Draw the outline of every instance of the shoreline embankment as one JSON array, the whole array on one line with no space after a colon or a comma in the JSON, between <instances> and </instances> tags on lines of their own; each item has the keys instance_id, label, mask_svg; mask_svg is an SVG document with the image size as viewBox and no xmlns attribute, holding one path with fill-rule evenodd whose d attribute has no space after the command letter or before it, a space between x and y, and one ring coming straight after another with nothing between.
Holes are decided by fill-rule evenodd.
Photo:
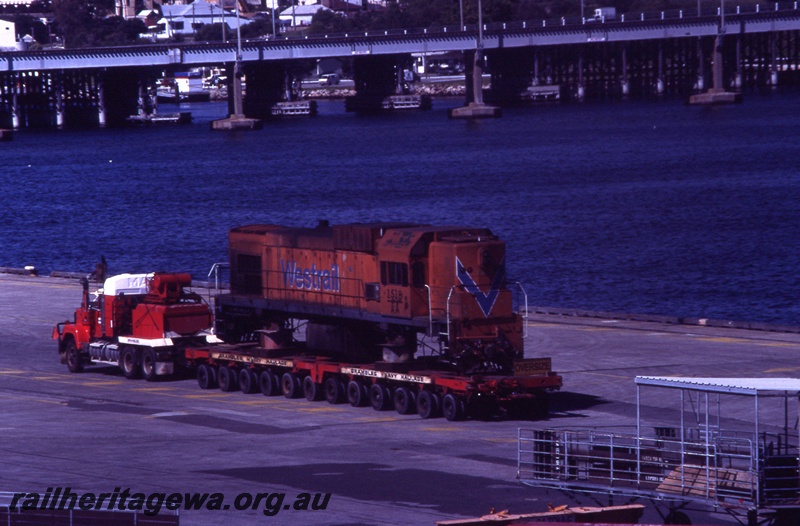
<instances>
[{"instance_id":1,"label":"shoreline embankment","mask_svg":"<svg viewBox=\"0 0 800 526\"><path fill-rule=\"evenodd\" d=\"M795 326L754 321L726 320L692 316L681 316L648 314L607 311L596 311L584 309L546 306L527 306L527 314L553 316L564 318L593 319L655 323L665 325L675 325L709 327L736 329L756 331L784 333L800 333L800 326ZM60 279L78 280L89 277L88 273L64 271L52 271L47 275L40 275L37 269L29 266L24 268L0 267L0 278L4 275L25 277L33 279L47 279L51 278ZM215 287L214 282L192 280L192 288L210 289Z\"/></svg>"}]
</instances>

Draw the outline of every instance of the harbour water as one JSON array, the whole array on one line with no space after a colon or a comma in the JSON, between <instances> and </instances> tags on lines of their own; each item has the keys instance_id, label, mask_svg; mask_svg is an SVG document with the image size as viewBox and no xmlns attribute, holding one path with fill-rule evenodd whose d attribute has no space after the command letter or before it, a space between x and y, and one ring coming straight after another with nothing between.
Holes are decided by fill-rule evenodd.
<instances>
[{"instance_id":1,"label":"harbour water","mask_svg":"<svg viewBox=\"0 0 800 526\"><path fill-rule=\"evenodd\" d=\"M0 267L36 266L44 274L54 270L89 272L103 254L111 272L186 271L204 280L212 263L225 260L226 232L232 226L256 222L312 226L321 218L335 223L385 220L487 226L509 243L509 274L524 285L531 304L585 309L757 321L793 325L800 323L800 239L800 172L796 155L800 149L800 92L747 95L742 105L708 108L687 107L682 100L607 102L549 105L506 110L501 119L469 122L447 120L447 111L462 100L435 100L433 111L367 117L344 113L342 101L321 101L319 117L269 122L261 132L212 133L208 121L226 115L224 103L181 105L195 117L192 125L99 130L22 131L0 147L2 202L0 209ZM179 111L162 104L161 112Z\"/></svg>"}]
</instances>

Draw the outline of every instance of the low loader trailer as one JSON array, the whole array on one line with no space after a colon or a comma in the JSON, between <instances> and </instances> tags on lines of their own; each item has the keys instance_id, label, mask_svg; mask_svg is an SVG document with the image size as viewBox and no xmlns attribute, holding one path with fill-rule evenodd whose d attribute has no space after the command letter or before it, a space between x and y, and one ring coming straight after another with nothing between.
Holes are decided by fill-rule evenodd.
<instances>
[{"instance_id":1,"label":"low loader trailer","mask_svg":"<svg viewBox=\"0 0 800 526\"><path fill-rule=\"evenodd\" d=\"M326 400L331 404L349 404L355 407L371 406L378 411L395 409L400 414L418 414L425 419L442 416L451 421L461 420L470 416L480 418L496 414L498 409L515 418L543 417L548 411L547 392L559 389L563 379L552 371L549 357L515 361L515 375L460 375L455 373L421 368L424 364L419 362L407 365L390 363L352 364L327 357L286 352L279 353L253 345L244 344L234 345L223 344L210 346L185 349L186 364L195 367L199 386L203 389L219 388L223 391L239 390L246 394L261 393L266 396L282 395L288 398L305 398L310 401Z\"/></svg>"}]
</instances>

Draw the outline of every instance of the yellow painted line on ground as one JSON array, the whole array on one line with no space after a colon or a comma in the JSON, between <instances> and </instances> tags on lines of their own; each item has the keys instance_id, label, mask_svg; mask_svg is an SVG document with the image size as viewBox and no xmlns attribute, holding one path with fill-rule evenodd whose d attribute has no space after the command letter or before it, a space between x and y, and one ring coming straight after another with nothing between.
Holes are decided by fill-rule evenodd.
<instances>
[{"instance_id":1,"label":"yellow painted line on ground","mask_svg":"<svg viewBox=\"0 0 800 526\"><path fill-rule=\"evenodd\" d=\"M714 342L723 343L752 343L752 340L742 339L743 338L720 337L696 337L697 340Z\"/></svg>"},{"instance_id":2,"label":"yellow painted line on ground","mask_svg":"<svg viewBox=\"0 0 800 526\"><path fill-rule=\"evenodd\" d=\"M383 418L372 418L367 417L363 418L357 418L356 420L359 422L370 423L393 422L399 421L402 419L398 418L385 417Z\"/></svg>"},{"instance_id":3,"label":"yellow painted line on ground","mask_svg":"<svg viewBox=\"0 0 800 526\"><path fill-rule=\"evenodd\" d=\"M155 392L176 391L176 389L172 387L137 387L133 388L134 391ZM124 383L123 381L119 383Z\"/></svg>"},{"instance_id":4,"label":"yellow painted line on ground","mask_svg":"<svg viewBox=\"0 0 800 526\"><path fill-rule=\"evenodd\" d=\"M458 432L459 428L455 426L450 426L448 427L426 427L422 429L426 431L439 432Z\"/></svg>"},{"instance_id":5,"label":"yellow painted line on ground","mask_svg":"<svg viewBox=\"0 0 800 526\"><path fill-rule=\"evenodd\" d=\"M298 411L306 413L316 413L337 412L341 412L341 409L333 407L319 407L317 408L298 408Z\"/></svg>"},{"instance_id":6,"label":"yellow painted line on ground","mask_svg":"<svg viewBox=\"0 0 800 526\"><path fill-rule=\"evenodd\" d=\"M112 386L121 385L125 382L118 380L89 380L81 382L81 385L88 386Z\"/></svg>"},{"instance_id":7,"label":"yellow painted line on ground","mask_svg":"<svg viewBox=\"0 0 800 526\"><path fill-rule=\"evenodd\" d=\"M238 405L253 406L255 405L262 406L269 401L266 400L253 400L249 401L242 401L232 402Z\"/></svg>"},{"instance_id":8,"label":"yellow painted line on ground","mask_svg":"<svg viewBox=\"0 0 800 526\"><path fill-rule=\"evenodd\" d=\"M775 347L800 348L800 343L765 341L761 341L753 339L736 338L726 337L696 337L697 340L718 343L741 344L747 344L760 346Z\"/></svg>"},{"instance_id":9,"label":"yellow painted line on ground","mask_svg":"<svg viewBox=\"0 0 800 526\"><path fill-rule=\"evenodd\" d=\"M768 369L763 372L767 373L780 373L795 372L799 370L800 370L800 367L786 367L782 368L778 368Z\"/></svg>"},{"instance_id":10,"label":"yellow painted line on ground","mask_svg":"<svg viewBox=\"0 0 800 526\"><path fill-rule=\"evenodd\" d=\"M1 372L0 370L0 374L23 374L28 372L29 371L19 370L2 370Z\"/></svg>"},{"instance_id":11,"label":"yellow painted line on ground","mask_svg":"<svg viewBox=\"0 0 800 526\"><path fill-rule=\"evenodd\" d=\"M518 439L512 438L485 438L487 439L482 439L483 441L495 443L516 443Z\"/></svg>"},{"instance_id":12,"label":"yellow painted line on ground","mask_svg":"<svg viewBox=\"0 0 800 526\"><path fill-rule=\"evenodd\" d=\"M41 399L34 399L34 401L42 403L45 403L57 405L64 405L64 402L60 401L49 400Z\"/></svg>"}]
</instances>

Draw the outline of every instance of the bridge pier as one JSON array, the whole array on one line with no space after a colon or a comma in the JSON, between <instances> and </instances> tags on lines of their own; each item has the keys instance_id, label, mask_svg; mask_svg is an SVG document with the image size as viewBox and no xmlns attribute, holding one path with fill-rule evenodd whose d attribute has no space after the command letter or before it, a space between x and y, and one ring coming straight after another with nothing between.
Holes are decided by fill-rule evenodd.
<instances>
[{"instance_id":1,"label":"bridge pier","mask_svg":"<svg viewBox=\"0 0 800 526\"><path fill-rule=\"evenodd\" d=\"M105 92L104 83L101 78L98 81L97 87L98 105L97 103L98 124L102 129L107 125L107 118L105 106Z\"/></svg>"},{"instance_id":2,"label":"bridge pier","mask_svg":"<svg viewBox=\"0 0 800 526\"><path fill-rule=\"evenodd\" d=\"M12 107L11 111L12 117L12 129L19 129L21 124L20 119L18 93L14 90L12 97Z\"/></svg>"},{"instance_id":3,"label":"bridge pier","mask_svg":"<svg viewBox=\"0 0 800 526\"><path fill-rule=\"evenodd\" d=\"M623 44L621 51L621 70L620 75L621 89L621 93L623 98L627 98L630 93L630 86L628 76L628 46Z\"/></svg>"}]
</instances>

